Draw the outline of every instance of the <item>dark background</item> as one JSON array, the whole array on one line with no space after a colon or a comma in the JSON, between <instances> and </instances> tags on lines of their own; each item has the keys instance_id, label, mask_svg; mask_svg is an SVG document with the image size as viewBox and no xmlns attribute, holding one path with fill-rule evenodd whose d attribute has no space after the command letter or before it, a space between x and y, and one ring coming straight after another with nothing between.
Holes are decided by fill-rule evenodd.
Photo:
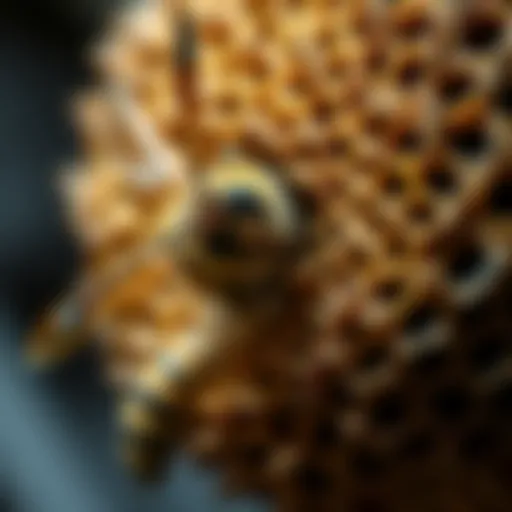
<instances>
[{"instance_id":1,"label":"dark background","mask_svg":"<svg viewBox=\"0 0 512 512\"><path fill-rule=\"evenodd\" d=\"M24 364L21 351L24 333L35 312L66 283L76 268L76 252L71 239L65 232L54 181L59 166L74 155L73 131L66 114L66 101L72 91L87 84L88 79L83 56L83 48L100 28L103 13L99 2L74 2L62 0L0 0L0 512L40 512L237 511L261 510L263 506L247 500L228 500L221 498L217 478L196 467L185 458L178 462L162 485L151 488L135 483L117 461L113 443L112 399L99 380L97 362L93 353L84 354L68 365L49 374L37 374Z\"/></svg>"}]
</instances>

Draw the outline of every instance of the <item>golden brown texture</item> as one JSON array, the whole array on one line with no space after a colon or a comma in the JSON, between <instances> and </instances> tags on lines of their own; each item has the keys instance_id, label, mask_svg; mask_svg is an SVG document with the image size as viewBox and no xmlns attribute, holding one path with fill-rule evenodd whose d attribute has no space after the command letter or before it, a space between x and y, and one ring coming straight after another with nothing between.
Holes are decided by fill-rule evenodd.
<instances>
[{"instance_id":1,"label":"golden brown texture","mask_svg":"<svg viewBox=\"0 0 512 512\"><path fill-rule=\"evenodd\" d=\"M506 198L510 196L512 144L511 89L512 41L512 6L505 0L466 1L302 0L188 0L175 9L147 3L123 20L101 54L103 84L124 87L161 146L180 147L189 162L213 161L227 143L277 162L287 178L312 195L316 204L316 236L307 263L296 272L303 293L295 295L301 315L285 311L279 323L258 336L256 347L225 363L222 374L195 393L190 402L188 444L223 469L232 487L271 492L282 510L507 511L511 502L511 290L512 224ZM130 133L110 97L101 92L86 104L79 124L84 132L85 165L70 206L95 274L106 261L145 243L160 228L162 215L182 196L171 170L182 165L163 157L162 174L149 164L144 135ZM155 350L173 342L173 334L194 323L172 270L161 268L166 278L151 279L133 275L122 285L108 310L110 362L117 374L151 360ZM176 64L176 27L185 12L196 27L197 45L193 89L182 87L184 78ZM157 257L148 272L160 272ZM179 96L185 88L192 97Z\"/></svg>"}]
</instances>

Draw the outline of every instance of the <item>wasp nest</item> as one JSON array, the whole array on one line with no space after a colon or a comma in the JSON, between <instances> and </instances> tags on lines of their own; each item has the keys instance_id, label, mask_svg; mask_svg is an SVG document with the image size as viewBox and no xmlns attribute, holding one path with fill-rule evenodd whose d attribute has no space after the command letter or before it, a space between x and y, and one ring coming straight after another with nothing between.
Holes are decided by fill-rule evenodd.
<instances>
[{"instance_id":1,"label":"wasp nest","mask_svg":"<svg viewBox=\"0 0 512 512\"><path fill-rule=\"evenodd\" d=\"M511 509L511 291L512 7L507 0L444 1L440 0L187 0L144 3L128 12L94 54L102 86L77 101L85 157L75 171L65 175L65 193L73 225L86 253L85 279L40 327L54 343L32 345L36 356L52 358L69 350L86 328L103 342L110 374L125 401L121 414L127 440L124 454L131 465L145 475L155 472L165 448L174 439L223 471L230 489L270 493L282 510L412 511L505 511ZM226 292L214 257L213 280L197 279L180 238L177 248L168 238L217 166L232 168L222 185L229 189L251 163L247 188L259 181L279 241L302 238L271 280L271 291L258 291L250 301ZM238 212L254 214L255 204L237 196ZM233 250L233 246L217 237L215 251ZM236 149L244 158L229 160L225 148ZM290 210L308 203L304 218ZM265 252L280 260L284 251L272 252ZM297 223L308 233L296 235ZM261 166L273 170L265 178ZM230 265L226 275L238 275Z\"/></svg>"}]
</instances>

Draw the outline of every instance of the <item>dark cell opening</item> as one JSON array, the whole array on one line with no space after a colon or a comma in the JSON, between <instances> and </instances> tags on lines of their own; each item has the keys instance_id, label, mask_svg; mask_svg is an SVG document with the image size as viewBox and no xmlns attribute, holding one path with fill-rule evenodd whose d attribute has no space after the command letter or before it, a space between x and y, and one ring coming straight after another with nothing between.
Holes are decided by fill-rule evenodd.
<instances>
[{"instance_id":1,"label":"dark cell opening","mask_svg":"<svg viewBox=\"0 0 512 512\"><path fill-rule=\"evenodd\" d=\"M402 397L396 393L389 393L375 403L372 414L374 423L380 427L393 427L398 425L406 416L406 408Z\"/></svg>"},{"instance_id":2,"label":"dark cell opening","mask_svg":"<svg viewBox=\"0 0 512 512\"><path fill-rule=\"evenodd\" d=\"M376 287L375 292L377 297L381 300L386 301L390 301L396 299L403 293L404 289L403 283L398 280L387 280L379 283Z\"/></svg>"},{"instance_id":3,"label":"dark cell opening","mask_svg":"<svg viewBox=\"0 0 512 512\"><path fill-rule=\"evenodd\" d=\"M497 338L486 338L479 341L478 345L473 350L470 355L472 367L478 372L491 370L501 359L505 357L506 353L505 347L503 341Z\"/></svg>"},{"instance_id":4,"label":"dark cell opening","mask_svg":"<svg viewBox=\"0 0 512 512\"><path fill-rule=\"evenodd\" d=\"M384 347L372 347L367 350L363 355L360 361L360 367L362 371L372 371L382 367L386 363L388 354Z\"/></svg>"},{"instance_id":5,"label":"dark cell opening","mask_svg":"<svg viewBox=\"0 0 512 512\"><path fill-rule=\"evenodd\" d=\"M255 412L247 409L243 407L238 407L230 413L229 418L229 423L233 428L242 430L250 427L253 423L255 419Z\"/></svg>"},{"instance_id":6,"label":"dark cell opening","mask_svg":"<svg viewBox=\"0 0 512 512\"><path fill-rule=\"evenodd\" d=\"M328 398L335 407L339 407L343 406L347 404L349 400L349 394L346 388L343 384L337 383L333 383L329 386L328 393Z\"/></svg>"},{"instance_id":7,"label":"dark cell opening","mask_svg":"<svg viewBox=\"0 0 512 512\"><path fill-rule=\"evenodd\" d=\"M461 318L465 327L469 329L477 328L491 319L494 313L494 308L491 304L485 303L479 303L476 305L474 305L461 311Z\"/></svg>"},{"instance_id":8,"label":"dark cell opening","mask_svg":"<svg viewBox=\"0 0 512 512\"><path fill-rule=\"evenodd\" d=\"M331 485L330 479L322 469L314 466L304 465L297 471L296 480L297 485L305 492L309 494L319 495L328 491Z\"/></svg>"},{"instance_id":9,"label":"dark cell opening","mask_svg":"<svg viewBox=\"0 0 512 512\"><path fill-rule=\"evenodd\" d=\"M466 460L472 462L478 462L492 454L497 445L495 434L489 429L485 428L481 428L470 433L462 442L460 448L460 455Z\"/></svg>"},{"instance_id":10,"label":"dark cell opening","mask_svg":"<svg viewBox=\"0 0 512 512\"><path fill-rule=\"evenodd\" d=\"M432 404L435 414L442 420L450 422L463 419L467 413L471 405L471 401L468 392L463 388L456 386L448 386L442 388L435 393L432 399Z\"/></svg>"},{"instance_id":11,"label":"dark cell opening","mask_svg":"<svg viewBox=\"0 0 512 512\"><path fill-rule=\"evenodd\" d=\"M398 79L401 85L405 87L411 87L417 85L421 80L424 76L425 69L423 64L418 61L411 61L402 66L398 73Z\"/></svg>"},{"instance_id":12,"label":"dark cell opening","mask_svg":"<svg viewBox=\"0 0 512 512\"><path fill-rule=\"evenodd\" d=\"M508 183L504 181L497 184L492 191L491 198L491 206L492 212L496 215L512 215L512 183Z\"/></svg>"},{"instance_id":13,"label":"dark cell opening","mask_svg":"<svg viewBox=\"0 0 512 512\"><path fill-rule=\"evenodd\" d=\"M404 184L402 179L398 176L394 175L395 176L389 176L386 180L384 184L384 188L387 193L391 195L398 195L404 192Z\"/></svg>"},{"instance_id":14,"label":"dark cell opening","mask_svg":"<svg viewBox=\"0 0 512 512\"><path fill-rule=\"evenodd\" d=\"M435 350L427 351L419 356L414 363L414 371L422 377L427 377L429 378L439 373L445 369L449 360L448 354L444 349L436 348Z\"/></svg>"},{"instance_id":15,"label":"dark cell opening","mask_svg":"<svg viewBox=\"0 0 512 512\"><path fill-rule=\"evenodd\" d=\"M472 84L469 76L461 72L447 75L441 82L439 90L442 99L446 101L454 102L458 101L467 95L471 89Z\"/></svg>"},{"instance_id":16,"label":"dark cell opening","mask_svg":"<svg viewBox=\"0 0 512 512\"><path fill-rule=\"evenodd\" d=\"M283 439L290 437L293 431L294 423L294 418L292 412L285 409L281 409L273 414L271 418L271 428L273 432L278 438Z\"/></svg>"},{"instance_id":17,"label":"dark cell opening","mask_svg":"<svg viewBox=\"0 0 512 512\"><path fill-rule=\"evenodd\" d=\"M430 220L432 216L432 212L428 204L417 204L412 206L409 210L409 216L412 221L418 224L426 224Z\"/></svg>"},{"instance_id":18,"label":"dark cell opening","mask_svg":"<svg viewBox=\"0 0 512 512\"><path fill-rule=\"evenodd\" d=\"M335 446L339 442L340 438L340 434L339 429L335 423L331 420L326 419L320 422L317 426L315 435L317 444L321 447L329 448Z\"/></svg>"},{"instance_id":19,"label":"dark cell opening","mask_svg":"<svg viewBox=\"0 0 512 512\"><path fill-rule=\"evenodd\" d=\"M427 183L429 187L434 193L439 194L447 195L454 192L456 188L456 184L454 176L449 170L442 167L435 167L428 172L427 179Z\"/></svg>"},{"instance_id":20,"label":"dark cell opening","mask_svg":"<svg viewBox=\"0 0 512 512\"><path fill-rule=\"evenodd\" d=\"M438 318L439 311L434 306L427 304L420 306L413 310L407 319L404 325L404 331L407 336L418 336L429 330L435 323Z\"/></svg>"},{"instance_id":21,"label":"dark cell opening","mask_svg":"<svg viewBox=\"0 0 512 512\"><path fill-rule=\"evenodd\" d=\"M366 450L361 450L353 456L351 464L355 475L358 478L366 480L374 480L382 476L385 470L385 462L379 455Z\"/></svg>"},{"instance_id":22,"label":"dark cell opening","mask_svg":"<svg viewBox=\"0 0 512 512\"><path fill-rule=\"evenodd\" d=\"M500 109L507 115L512 115L512 76L508 76L503 79L503 82L499 88L496 95L496 106Z\"/></svg>"},{"instance_id":23,"label":"dark cell opening","mask_svg":"<svg viewBox=\"0 0 512 512\"><path fill-rule=\"evenodd\" d=\"M501 384L501 386L497 389L492 398L494 408L501 417L510 419L512 416L512 381L508 381Z\"/></svg>"},{"instance_id":24,"label":"dark cell opening","mask_svg":"<svg viewBox=\"0 0 512 512\"><path fill-rule=\"evenodd\" d=\"M209 249L214 255L222 257L234 257L239 255L239 246L233 234L227 231L215 231L209 236L207 241Z\"/></svg>"},{"instance_id":25,"label":"dark cell opening","mask_svg":"<svg viewBox=\"0 0 512 512\"><path fill-rule=\"evenodd\" d=\"M432 453L435 445L432 435L428 433L423 433L419 434L415 434L406 439L400 450L400 456L407 460L418 460L426 457Z\"/></svg>"},{"instance_id":26,"label":"dark cell opening","mask_svg":"<svg viewBox=\"0 0 512 512\"><path fill-rule=\"evenodd\" d=\"M250 446L244 449L241 455L242 461L250 467L257 468L262 467L265 463L268 454L266 448L260 445L253 445L255 446Z\"/></svg>"},{"instance_id":27,"label":"dark cell opening","mask_svg":"<svg viewBox=\"0 0 512 512\"><path fill-rule=\"evenodd\" d=\"M453 279L457 281L466 281L472 279L482 271L485 265L485 255L481 248L474 245L465 247L460 253L459 252L451 262L449 269L450 274Z\"/></svg>"},{"instance_id":28,"label":"dark cell opening","mask_svg":"<svg viewBox=\"0 0 512 512\"><path fill-rule=\"evenodd\" d=\"M489 138L484 126L480 124L463 126L449 131L448 137L449 143L454 150L462 156L467 157L476 157L481 155L486 152L489 146Z\"/></svg>"},{"instance_id":29,"label":"dark cell opening","mask_svg":"<svg viewBox=\"0 0 512 512\"><path fill-rule=\"evenodd\" d=\"M413 129L409 129L400 133L396 139L396 145L397 149L403 152L413 152L418 151L421 147L422 143L422 139L420 134L417 130Z\"/></svg>"},{"instance_id":30,"label":"dark cell opening","mask_svg":"<svg viewBox=\"0 0 512 512\"><path fill-rule=\"evenodd\" d=\"M463 34L463 42L471 51L484 51L492 49L498 44L502 37L503 31L502 21L497 17L493 17L484 13L476 14L470 16L466 23Z\"/></svg>"},{"instance_id":31,"label":"dark cell opening","mask_svg":"<svg viewBox=\"0 0 512 512\"><path fill-rule=\"evenodd\" d=\"M366 497L363 498L354 505L354 512L387 512L388 508L382 502L375 498Z\"/></svg>"}]
</instances>

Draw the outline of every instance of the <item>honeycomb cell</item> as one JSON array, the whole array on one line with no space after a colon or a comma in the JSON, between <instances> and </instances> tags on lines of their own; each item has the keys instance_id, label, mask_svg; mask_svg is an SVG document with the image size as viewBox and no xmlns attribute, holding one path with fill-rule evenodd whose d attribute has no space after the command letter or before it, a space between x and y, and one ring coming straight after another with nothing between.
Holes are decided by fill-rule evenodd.
<instances>
[{"instance_id":1,"label":"honeycomb cell","mask_svg":"<svg viewBox=\"0 0 512 512\"><path fill-rule=\"evenodd\" d=\"M486 51L490 51L496 48L503 36L505 31L504 27L505 21L499 16L490 10L486 12L485 8L479 9L476 8L470 12L463 24L462 29L462 42L469 50L479 52Z\"/></svg>"}]
</instances>

